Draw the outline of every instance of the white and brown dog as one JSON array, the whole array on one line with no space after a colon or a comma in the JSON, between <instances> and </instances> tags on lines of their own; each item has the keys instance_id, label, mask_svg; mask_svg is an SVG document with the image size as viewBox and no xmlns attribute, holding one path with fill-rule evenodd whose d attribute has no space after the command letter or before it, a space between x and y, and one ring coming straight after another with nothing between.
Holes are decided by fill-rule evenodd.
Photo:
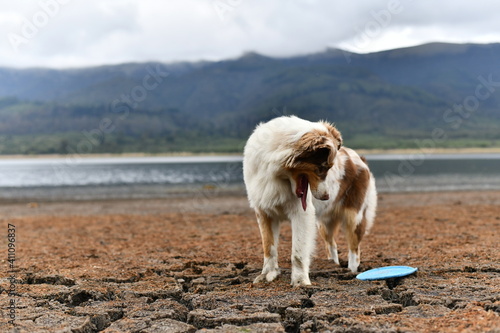
<instances>
[{"instance_id":1,"label":"white and brown dog","mask_svg":"<svg viewBox=\"0 0 500 333\"><path fill-rule=\"evenodd\" d=\"M342 147L342 136L335 127L326 122L310 122L293 116L276 118L268 122L258 125L246 143L243 164L244 177L250 206L255 210L261 234L264 253L264 262L262 273L255 279L254 283L273 280L279 275L278 260L278 252L279 226L281 221L290 220L292 229L292 286L310 285L309 268L316 241L316 220L327 248L328 258L339 264L335 237L341 225L344 229L349 248L348 267L352 272L356 272L360 262L360 240L373 224L377 202L377 197L374 178L363 158L350 149ZM307 194L310 188L313 198Z\"/></svg>"}]
</instances>

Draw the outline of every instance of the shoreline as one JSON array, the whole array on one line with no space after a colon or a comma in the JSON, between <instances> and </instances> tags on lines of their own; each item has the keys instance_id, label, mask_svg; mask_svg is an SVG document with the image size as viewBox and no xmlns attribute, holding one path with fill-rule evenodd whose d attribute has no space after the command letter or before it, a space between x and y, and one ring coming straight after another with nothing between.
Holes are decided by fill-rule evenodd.
<instances>
[{"instance_id":1,"label":"shoreline","mask_svg":"<svg viewBox=\"0 0 500 333\"><path fill-rule=\"evenodd\" d=\"M75 199L41 200L20 199L16 200L0 199L0 216L7 218L26 216L45 216L76 215L81 216L115 214L141 215L147 214L187 213L225 215L230 214L253 216L253 212L244 193L226 193L179 197L157 198L118 198L96 199ZM380 209L391 207L421 207L440 206L452 207L458 205L500 206L500 190L474 190L458 191L415 192L387 193L379 193L378 198Z\"/></svg>"},{"instance_id":2,"label":"shoreline","mask_svg":"<svg viewBox=\"0 0 500 333\"><path fill-rule=\"evenodd\" d=\"M155 154L138 152L136 153L113 153L91 154L52 154L24 155L20 154L16 155L0 155L0 160L19 159L58 159L75 158L79 159L94 158L119 158L142 157L184 157L223 156L242 156L242 153L198 153L186 152L164 153ZM441 154L477 154L500 153L500 147L478 148L437 148L428 150L416 149L357 149L358 154L367 155L383 154L390 155L413 154L418 154L422 153L426 155Z\"/></svg>"},{"instance_id":3,"label":"shoreline","mask_svg":"<svg viewBox=\"0 0 500 333\"><path fill-rule=\"evenodd\" d=\"M214 188L207 186L203 186L182 191L182 190L159 194L145 195L139 193L135 196L102 194L94 196L85 193L72 196L50 193L46 196L37 195L29 196L0 196L0 206L22 204L22 205L63 203L72 204L99 203L98 202L111 204L117 202L145 202L152 201L177 202L205 203L214 200L223 200L224 198L247 199L244 185L236 185L225 188ZM496 193L500 199L500 189L496 188L472 189L465 188L463 189L453 189L423 190L419 189L402 191L378 191L379 197L410 197L408 196L430 197L442 195L449 196L458 196L462 195L466 196L481 195Z\"/></svg>"},{"instance_id":4,"label":"shoreline","mask_svg":"<svg viewBox=\"0 0 500 333\"><path fill-rule=\"evenodd\" d=\"M241 156L241 153L201 153L181 152L176 153L163 153L159 154L141 153L113 153L91 154L49 154L27 155L18 154L14 155L0 155L0 160L13 159L64 159L68 158L73 159L101 158L120 158L143 157L185 157L222 156Z\"/></svg>"}]
</instances>

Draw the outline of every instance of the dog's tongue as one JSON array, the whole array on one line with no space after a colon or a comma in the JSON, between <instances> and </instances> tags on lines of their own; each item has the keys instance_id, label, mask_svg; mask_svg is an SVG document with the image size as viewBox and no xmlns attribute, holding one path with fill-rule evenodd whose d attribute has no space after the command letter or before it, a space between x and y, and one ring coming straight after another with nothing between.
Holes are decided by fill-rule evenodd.
<instances>
[{"instance_id":1,"label":"dog's tongue","mask_svg":"<svg viewBox=\"0 0 500 333\"><path fill-rule=\"evenodd\" d=\"M305 175L301 175L298 179L297 187L296 192L297 197L301 198L302 208L303 206L304 211L306 210L307 206L307 201L306 203L308 188L308 180L306 176Z\"/></svg>"}]
</instances>

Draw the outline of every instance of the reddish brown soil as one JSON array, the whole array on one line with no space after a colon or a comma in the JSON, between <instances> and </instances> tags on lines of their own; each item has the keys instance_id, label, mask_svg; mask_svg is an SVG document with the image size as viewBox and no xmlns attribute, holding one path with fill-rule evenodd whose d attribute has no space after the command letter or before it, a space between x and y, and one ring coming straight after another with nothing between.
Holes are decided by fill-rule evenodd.
<instances>
[{"instance_id":1,"label":"reddish brown soil","mask_svg":"<svg viewBox=\"0 0 500 333\"><path fill-rule=\"evenodd\" d=\"M0 305L1 313L0 331L25 332L194 332L201 329L234 332L242 330L261 332L304 331L361 332L500 332L500 192L458 192L448 193L385 194L380 196L378 215L374 228L363 241L361 270L390 265L406 265L418 267L418 273L402 280L391 290L385 282L358 281L346 268L346 251L344 238L339 241L341 268L326 260L325 252L319 242L311 270L312 287L294 289L290 285L290 262L291 234L289 225L283 225L279 248L282 275L272 283L257 285L250 283L262 267L262 254L258 227L244 197L220 197L194 199L37 203L0 203L2 260ZM8 223L15 225L16 233L16 296L8 295L7 228ZM9 303L13 299L16 305L14 325L9 324Z\"/></svg>"}]
</instances>

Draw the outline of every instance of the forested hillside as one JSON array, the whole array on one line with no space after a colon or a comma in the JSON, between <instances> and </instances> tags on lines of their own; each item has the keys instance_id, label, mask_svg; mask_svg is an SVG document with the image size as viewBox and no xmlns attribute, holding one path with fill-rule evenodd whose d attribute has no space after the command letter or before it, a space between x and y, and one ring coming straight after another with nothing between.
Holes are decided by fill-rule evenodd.
<instances>
[{"instance_id":1,"label":"forested hillside","mask_svg":"<svg viewBox=\"0 0 500 333\"><path fill-rule=\"evenodd\" d=\"M332 49L316 54L286 58L271 58L250 52L237 59L215 62L183 63L174 64L144 63L65 70L0 68L0 154L132 152L212 151L217 152L241 152L242 144L257 123L284 114L294 114L310 120L325 119L336 123L343 134L347 145L357 148L416 148L422 140L433 139L436 145L445 147L500 146L500 44L478 45L429 44L416 47L362 55Z\"/></svg>"}]
</instances>

